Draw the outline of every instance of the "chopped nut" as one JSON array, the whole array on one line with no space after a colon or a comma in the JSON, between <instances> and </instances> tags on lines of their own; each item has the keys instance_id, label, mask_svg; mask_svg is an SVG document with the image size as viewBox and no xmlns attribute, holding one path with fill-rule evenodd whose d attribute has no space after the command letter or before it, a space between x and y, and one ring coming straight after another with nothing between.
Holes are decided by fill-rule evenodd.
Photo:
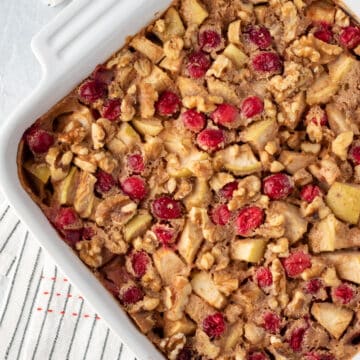
<instances>
[{"instance_id":1,"label":"chopped nut","mask_svg":"<svg viewBox=\"0 0 360 360\"><path fill-rule=\"evenodd\" d=\"M158 94L151 84L145 83L140 83L139 89L139 93L140 113L142 118L150 118L154 116L155 112L155 103L158 99Z\"/></svg>"},{"instance_id":2,"label":"chopped nut","mask_svg":"<svg viewBox=\"0 0 360 360\"><path fill-rule=\"evenodd\" d=\"M229 210L234 211L232 210L237 210L256 198L259 194L261 189L261 183L258 177L251 175L239 181L238 188L233 194L233 198L229 201L228 206Z\"/></svg>"},{"instance_id":3,"label":"chopped nut","mask_svg":"<svg viewBox=\"0 0 360 360\"><path fill-rule=\"evenodd\" d=\"M118 194L105 199L97 206L95 216L96 223L100 226L104 226L110 222L114 222L115 224L120 225L127 223L136 213L137 207L136 203L132 202L128 197L121 194Z\"/></svg>"},{"instance_id":4,"label":"chopped nut","mask_svg":"<svg viewBox=\"0 0 360 360\"><path fill-rule=\"evenodd\" d=\"M102 265L103 260L102 253L102 249L104 244L104 240L100 237L96 236L89 240L81 241L76 244L76 248L79 252L79 255L82 261L84 261L88 266L96 268Z\"/></svg>"},{"instance_id":5,"label":"chopped nut","mask_svg":"<svg viewBox=\"0 0 360 360\"><path fill-rule=\"evenodd\" d=\"M253 323L246 323L244 326L244 335L245 337L251 344L256 345L262 342L265 336L265 332L262 328L257 326Z\"/></svg>"},{"instance_id":6,"label":"chopped nut","mask_svg":"<svg viewBox=\"0 0 360 360\"><path fill-rule=\"evenodd\" d=\"M77 212L81 217L85 218L89 217L92 213L95 200L94 189L95 184L97 180L96 177L86 172L80 172L79 182L76 191L74 199L74 207Z\"/></svg>"}]
</instances>

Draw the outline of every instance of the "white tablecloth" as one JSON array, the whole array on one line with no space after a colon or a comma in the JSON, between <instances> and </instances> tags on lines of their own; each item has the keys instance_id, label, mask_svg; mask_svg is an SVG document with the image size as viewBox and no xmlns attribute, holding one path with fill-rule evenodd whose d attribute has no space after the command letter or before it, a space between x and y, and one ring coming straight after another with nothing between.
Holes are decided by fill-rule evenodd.
<instances>
[{"instance_id":1,"label":"white tablecloth","mask_svg":"<svg viewBox=\"0 0 360 360\"><path fill-rule=\"evenodd\" d=\"M17 359L46 360L50 359L59 360L69 359L78 360L113 360L117 359L132 360L134 356L107 327L103 320L91 309L73 285L64 277L59 269L52 263L38 244L29 234L25 226L21 224L0 193L0 360L13 360ZM30 40L35 33L70 1L66 1L57 8L49 8L39 0L0 0L0 121L3 121L19 102L35 87L40 77L40 69L30 50Z\"/></svg>"}]
</instances>

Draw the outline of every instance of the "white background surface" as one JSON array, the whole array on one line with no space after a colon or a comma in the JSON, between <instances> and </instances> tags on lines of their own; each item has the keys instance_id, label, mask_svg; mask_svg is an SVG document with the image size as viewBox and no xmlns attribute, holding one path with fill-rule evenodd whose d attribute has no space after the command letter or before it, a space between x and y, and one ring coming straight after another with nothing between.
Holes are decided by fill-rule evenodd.
<instances>
[{"instance_id":1,"label":"white background surface","mask_svg":"<svg viewBox=\"0 0 360 360\"><path fill-rule=\"evenodd\" d=\"M23 98L27 96L36 85L40 79L41 75L40 68L31 50L30 45L31 38L63 8L70 1L68 0L54 8L48 7L40 0L0 0L0 123L5 120L9 114Z\"/></svg>"}]
</instances>

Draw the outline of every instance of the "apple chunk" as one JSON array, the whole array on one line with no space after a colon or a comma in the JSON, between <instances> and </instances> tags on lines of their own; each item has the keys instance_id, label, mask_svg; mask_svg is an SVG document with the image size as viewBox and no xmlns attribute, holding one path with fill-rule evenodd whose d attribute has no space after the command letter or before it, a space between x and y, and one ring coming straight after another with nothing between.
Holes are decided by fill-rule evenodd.
<instances>
[{"instance_id":1,"label":"apple chunk","mask_svg":"<svg viewBox=\"0 0 360 360\"><path fill-rule=\"evenodd\" d=\"M337 217L342 220L348 222L352 224L356 224L359 222L360 210L360 187L355 186L338 182L335 182L330 188L326 197L326 203Z\"/></svg>"},{"instance_id":2,"label":"apple chunk","mask_svg":"<svg viewBox=\"0 0 360 360\"><path fill-rule=\"evenodd\" d=\"M203 240L203 236L201 228L199 226L188 219L186 223L178 243L178 250L180 254L185 260L187 264L191 264L195 258L196 255Z\"/></svg>"},{"instance_id":3,"label":"apple chunk","mask_svg":"<svg viewBox=\"0 0 360 360\"><path fill-rule=\"evenodd\" d=\"M222 308L226 304L226 300L224 296L220 292L213 281L210 274L206 272L202 271L194 275L191 284L194 292L206 301L211 305L218 309Z\"/></svg>"},{"instance_id":4,"label":"apple chunk","mask_svg":"<svg viewBox=\"0 0 360 360\"><path fill-rule=\"evenodd\" d=\"M38 179L44 184L46 184L50 177L50 171L46 163L39 163L39 164L29 161L24 164L24 168Z\"/></svg>"},{"instance_id":5,"label":"apple chunk","mask_svg":"<svg viewBox=\"0 0 360 360\"><path fill-rule=\"evenodd\" d=\"M285 220L285 231L284 236L289 239L292 244L300 240L307 231L308 223L301 215L298 207L295 206L286 202L278 201L271 204L271 209L278 213L283 215Z\"/></svg>"},{"instance_id":6,"label":"apple chunk","mask_svg":"<svg viewBox=\"0 0 360 360\"><path fill-rule=\"evenodd\" d=\"M54 185L55 192L54 197L58 202L59 204L64 205L72 205L74 201L75 193L76 193L79 181L79 172L76 167L72 167L68 174L65 178Z\"/></svg>"},{"instance_id":7,"label":"apple chunk","mask_svg":"<svg viewBox=\"0 0 360 360\"><path fill-rule=\"evenodd\" d=\"M148 213L143 213L137 215L126 224L123 230L124 237L126 241L130 241L136 237L142 235L150 225L152 220L152 216Z\"/></svg>"},{"instance_id":8,"label":"apple chunk","mask_svg":"<svg viewBox=\"0 0 360 360\"><path fill-rule=\"evenodd\" d=\"M260 261L264 254L266 246L266 240L261 238L256 239L252 238L253 239L247 239L235 241L232 245L231 250L231 257L235 260L240 260L249 262L254 263Z\"/></svg>"},{"instance_id":9,"label":"apple chunk","mask_svg":"<svg viewBox=\"0 0 360 360\"><path fill-rule=\"evenodd\" d=\"M321 252L338 250L339 249L354 248L360 246L360 229L357 227L350 227L336 218L332 213L319 222L315 223L309 234L309 243L312 251L317 253Z\"/></svg>"},{"instance_id":10,"label":"apple chunk","mask_svg":"<svg viewBox=\"0 0 360 360\"><path fill-rule=\"evenodd\" d=\"M160 276L166 285L170 285L174 283L177 277L182 275L186 277L189 273L189 269L186 265L180 258L173 250L164 248L159 248L153 255L154 264Z\"/></svg>"},{"instance_id":11,"label":"apple chunk","mask_svg":"<svg viewBox=\"0 0 360 360\"><path fill-rule=\"evenodd\" d=\"M243 131L240 136L242 141L248 142L258 150L262 150L269 141L275 139L278 128L277 122L272 119L267 120L263 120L252 124Z\"/></svg>"},{"instance_id":12,"label":"apple chunk","mask_svg":"<svg viewBox=\"0 0 360 360\"><path fill-rule=\"evenodd\" d=\"M322 258L326 260L329 263L335 266L338 275L341 279L350 281L355 283L360 284L360 252L350 251L338 251L340 252L331 253L323 255Z\"/></svg>"},{"instance_id":13,"label":"apple chunk","mask_svg":"<svg viewBox=\"0 0 360 360\"><path fill-rule=\"evenodd\" d=\"M349 325L351 321L353 316L353 312L349 309L343 308L331 303L316 303L312 306L311 313L315 318L329 333L337 339L339 339Z\"/></svg>"},{"instance_id":14,"label":"apple chunk","mask_svg":"<svg viewBox=\"0 0 360 360\"><path fill-rule=\"evenodd\" d=\"M234 145L230 146L225 149L220 151L216 154L215 161L216 165L223 166L227 170L238 176L242 176L247 175L261 171L262 167L261 162L257 160L250 147L248 144L240 145Z\"/></svg>"},{"instance_id":15,"label":"apple chunk","mask_svg":"<svg viewBox=\"0 0 360 360\"><path fill-rule=\"evenodd\" d=\"M137 119L133 119L132 123L136 130L143 135L157 136L163 129L163 126L160 120L155 119L149 120L143 120L136 118Z\"/></svg>"}]
</instances>

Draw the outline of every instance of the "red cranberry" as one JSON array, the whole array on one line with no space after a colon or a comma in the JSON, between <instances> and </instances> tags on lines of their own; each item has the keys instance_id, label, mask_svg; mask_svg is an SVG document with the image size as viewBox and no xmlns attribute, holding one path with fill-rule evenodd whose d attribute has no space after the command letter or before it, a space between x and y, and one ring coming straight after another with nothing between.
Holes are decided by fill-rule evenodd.
<instances>
[{"instance_id":1,"label":"red cranberry","mask_svg":"<svg viewBox=\"0 0 360 360\"><path fill-rule=\"evenodd\" d=\"M165 91L160 95L159 99L156 103L155 106L157 111L159 115L164 116L172 116L176 114L180 109L181 101L177 94L173 92L169 91Z\"/></svg>"},{"instance_id":2,"label":"red cranberry","mask_svg":"<svg viewBox=\"0 0 360 360\"><path fill-rule=\"evenodd\" d=\"M106 86L104 83L94 80L86 80L79 88L79 92L80 100L86 103L92 103L102 98L106 95Z\"/></svg>"},{"instance_id":3,"label":"red cranberry","mask_svg":"<svg viewBox=\"0 0 360 360\"><path fill-rule=\"evenodd\" d=\"M92 75L92 78L97 81L104 84L108 85L111 83L115 76L113 70L109 69L102 65L98 65L94 71Z\"/></svg>"},{"instance_id":4,"label":"red cranberry","mask_svg":"<svg viewBox=\"0 0 360 360\"><path fill-rule=\"evenodd\" d=\"M179 353L177 356L176 360L190 360L194 359L193 354L193 352L188 348L183 348Z\"/></svg>"},{"instance_id":5,"label":"red cranberry","mask_svg":"<svg viewBox=\"0 0 360 360\"><path fill-rule=\"evenodd\" d=\"M342 284L340 285L334 289L333 293L334 297L338 300L344 305L345 305L351 302L351 301L354 297L354 291L351 287L346 284Z\"/></svg>"},{"instance_id":6,"label":"red cranberry","mask_svg":"<svg viewBox=\"0 0 360 360\"><path fill-rule=\"evenodd\" d=\"M123 181L121 185L122 191L132 199L135 200L140 200L144 199L147 193L145 182L145 180L139 177L135 176L132 176L127 178Z\"/></svg>"},{"instance_id":7,"label":"red cranberry","mask_svg":"<svg viewBox=\"0 0 360 360\"><path fill-rule=\"evenodd\" d=\"M162 225L159 224L154 226L152 230L155 234L157 238L162 244L164 247L168 247L172 245L175 241L175 230L169 227L170 226Z\"/></svg>"},{"instance_id":8,"label":"red cranberry","mask_svg":"<svg viewBox=\"0 0 360 360\"><path fill-rule=\"evenodd\" d=\"M313 352L309 353L308 352L305 356L305 360L335 360L335 358L330 354L320 354Z\"/></svg>"},{"instance_id":9,"label":"red cranberry","mask_svg":"<svg viewBox=\"0 0 360 360\"><path fill-rule=\"evenodd\" d=\"M261 268L258 268L255 274L255 278L259 286L259 287L264 288L271 286L273 282L272 274L269 268L263 267L259 267Z\"/></svg>"},{"instance_id":10,"label":"red cranberry","mask_svg":"<svg viewBox=\"0 0 360 360\"><path fill-rule=\"evenodd\" d=\"M134 304L143 299L144 294L140 288L136 286L131 286L133 287L130 287L124 291L120 293L120 299L121 303L125 305L129 305Z\"/></svg>"},{"instance_id":11,"label":"red cranberry","mask_svg":"<svg viewBox=\"0 0 360 360\"><path fill-rule=\"evenodd\" d=\"M139 154L132 154L127 157L127 165L131 172L138 174L145 170L145 166L144 161L142 156Z\"/></svg>"},{"instance_id":12,"label":"red cranberry","mask_svg":"<svg viewBox=\"0 0 360 360\"><path fill-rule=\"evenodd\" d=\"M155 216L160 219L166 220L175 219L181 217L182 211L182 207L180 202L175 200L168 196L161 196L153 201L152 204L152 211Z\"/></svg>"},{"instance_id":13,"label":"red cranberry","mask_svg":"<svg viewBox=\"0 0 360 360\"><path fill-rule=\"evenodd\" d=\"M278 54L277 54L273 52L263 52L254 56L252 60L252 64L254 69L259 72L277 72L281 70L282 66L282 62Z\"/></svg>"},{"instance_id":14,"label":"red cranberry","mask_svg":"<svg viewBox=\"0 0 360 360\"><path fill-rule=\"evenodd\" d=\"M271 175L267 177L263 180L263 193L268 196L272 200L277 200L284 199L291 194L293 190L293 186L291 178L287 175L283 173L279 173L277 174Z\"/></svg>"},{"instance_id":15,"label":"red cranberry","mask_svg":"<svg viewBox=\"0 0 360 360\"><path fill-rule=\"evenodd\" d=\"M342 29L339 39L341 44L348 49L352 49L356 47L360 44L360 28L355 26L349 26Z\"/></svg>"},{"instance_id":16,"label":"red cranberry","mask_svg":"<svg viewBox=\"0 0 360 360\"><path fill-rule=\"evenodd\" d=\"M224 226L225 225L229 222L231 215L231 213L228 208L227 205L223 204L221 205L219 205L213 208L211 212L211 219L215 224Z\"/></svg>"},{"instance_id":17,"label":"red cranberry","mask_svg":"<svg viewBox=\"0 0 360 360\"><path fill-rule=\"evenodd\" d=\"M293 331L290 336L289 344L293 351L297 352L301 351L302 346L302 342L306 331L306 328L298 328Z\"/></svg>"},{"instance_id":18,"label":"red cranberry","mask_svg":"<svg viewBox=\"0 0 360 360\"><path fill-rule=\"evenodd\" d=\"M238 182L237 181L233 181L233 182L228 183L225 185L223 187L219 192L219 194L222 198L223 197L228 200L231 200L233 196L234 191L237 190L238 186Z\"/></svg>"},{"instance_id":19,"label":"red cranberry","mask_svg":"<svg viewBox=\"0 0 360 360\"><path fill-rule=\"evenodd\" d=\"M264 321L263 326L265 330L273 334L276 334L280 329L280 325L281 321L278 315L272 312L267 312L264 314L263 321Z\"/></svg>"},{"instance_id":20,"label":"red cranberry","mask_svg":"<svg viewBox=\"0 0 360 360\"><path fill-rule=\"evenodd\" d=\"M302 251L298 251L294 252L288 257L283 260L283 265L285 269L287 276L291 277L295 277L299 275L304 271L312 266L311 259L311 255L307 254Z\"/></svg>"},{"instance_id":21,"label":"red cranberry","mask_svg":"<svg viewBox=\"0 0 360 360\"><path fill-rule=\"evenodd\" d=\"M333 34L330 28L328 27L326 28L322 28L316 31L314 34L315 37L320 40L327 43L331 43L331 42L333 38Z\"/></svg>"},{"instance_id":22,"label":"red cranberry","mask_svg":"<svg viewBox=\"0 0 360 360\"><path fill-rule=\"evenodd\" d=\"M182 113L182 120L186 128L194 132L198 132L202 130L205 126L206 122L206 118L204 114L196 111L197 110L191 109Z\"/></svg>"},{"instance_id":23,"label":"red cranberry","mask_svg":"<svg viewBox=\"0 0 360 360\"><path fill-rule=\"evenodd\" d=\"M218 47L221 43L221 35L217 32L213 30L204 30L199 33L198 41L200 47L203 51L210 52Z\"/></svg>"},{"instance_id":24,"label":"red cranberry","mask_svg":"<svg viewBox=\"0 0 360 360\"><path fill-rule=\"evenodd\" d=\"M71 230L65 230L64 233L65 242L70 246L73 247L77 244L76 243L80 241L82 236L82 231L81 229L77 229Z\"/></svg>"},{"instance_id":25,"label":"red cranberry","mask_svg":"<svg viewBox=\"0 0 360 360\"><path fill-rule=\"evenodd\" d=\"M322 288L322 284L321 280L317 279L310 279L305 285L305 291L310 294L312 294L314 295L318 293L318 291Z\"/></svg>"},{"instance_id":26,"label":"red cranberry","mask_svg":"<svg viewBox=\"0 0 360 360\"><path fill-rule=\"evenodd\" d=\"M270 33L268 29L263 26L254 26L250 28L249 33L249 37L250 41L256 45L261 49L263 50L269 47L270 46L272 41Z\"/></svg>"},{"instance_id":27,"label":"red cranberry","mask_svg":"<svg viewBox=\"0 0 360 360\"><path fill-rule=\"evenodd\" d=\"M140 278L145 275L149 262L149 258L147 254L143 251L138 251L140 252L134 252L131 256L131 261L132 267L136 276Z\"/></svg>"},{"instance_id":28,"label":"red cranberry","mask_svg":"<svg viewBox=\"0 0 360 360\"><path fill-rule=\"evenodd\" d=\"M218 105L216 109L210 116L213 121L217 124L223 125L224 126L228 126L235 122L238 118L239 114L237 107L228 103L225 103Z\"/></svg>"},{"instance_id":29,"label":"red cranberry","mask_svg":"<svg viewBox=\"0 0 360 360\"><path fill-rule=\"evenodd\" d=\"M86 240L91 240L92 238L95 234L95 230L91 227L84 227L82 231L82 238Z\"/></svg>"},{"instance_id":30,"label":"red cranberry","mask_svg":"<svg viewBox=\"0 0 360 360\"><path fill-rule=\"evenodd\" d=\"M246 236L251 232L260 226L264 221L264 211L260 208L256 206L250 206L242 209L239 213L236 219L236 230L238 235Z\"/></svg>"},{"instance_id":31,"label":"red cranberry","mask_svg":"<svg viewBox=\"0 0 360 360\"><path fill-rule=\"evenodd\" d=\"M211 338L215 338L220 336L224 333L226 325L225 326L225 321L223 315L220 313L215 313L215 314L207 316L203 321L202 328L203 326L203 331Z\"/></svg>"},{"instance_id":32,"label":"red cranberry","mask_svg":"<svg viewBox=\"0 0 360 360\"><path fill-rule=\"evenodd\" d=\"M211 65L211 62L209 58L204 52L200 51L196 52L193 52L188 56L187 69L189 73L190 77L195 78L195 79L203 77Z\"/></svg>"},{"instance_id":33,"label":"red cranberry","mask_svg":"<svg viewBox=\"0 0 360 360\"><path fill-rule=\"evenodd\" d=\"M219 129L207 128L206 128L199 133L197 137L197 142L201 149L205 150L206 151L214 151L220 149L223 145L225 141L225 136L223 131Z\"/></svg>"},{"instance_id":34,"label":"red cranberry","mask_svg":"<svg viewBox=\"0 0 360 360\"><path fill-rule=\"evenodd\" d=\"M328 122L328 119L326 113L324 113L322 117L319 119L315 118L315 117L311 119L312 123L313 123L319 126L326 126Z\"/></svg>"},{"instance_id":35,"label":"red cranberry","mask_svg":"<svg viewBox=\"0 0 360 360\"><path fill-rule=\"evenodd\" d=\"M102 116L107 119L111 121L117 120L119 117L121 113L121 105L120 100L116 99L108 99L104 104L102 110Z\"/></svg>"},{"instance_id":36,"label":"red cranberry","mask_svg":"<svg viewBox=\"0 0 360 360\"><path fill-rule=\"evenodd\" d=\"M308 184L303 187L300 194L302 200L307 201L305 202L311 203L317 197L321 195L321 191L319 187L317 186L312 184Z\"/></svg>"},{"instance_id":37,"label":"red cranberry","mask_svg":"<svg viewBox=\"0 0 360 360\"><path fill-rule=\"evenodd\" d=\"M305 359L308 360L321 360L320 356L315 353L308 353L305 355Z\"/></svg>"},{"instance_id":38,"label":"red cranberry","mask_svg":"<svg viewBox=\"0 0 360 360\"><path fill-rule=\"evenodd\" d=\"M116 182L112 175L101 170L99 170L96 174L97 181L95 187L97 192L101 193L105 193L111 190L116 184Z\"/></svg>"},{"instance_id":39,"label":"red cranberry","mask_svg":"<svg viewBox=\"0 0 360 360\"><path fill-rule=\"evenodd\" d=\"M249 360L268 360L268 357L262 352L251 352L253 353L249 354L248 359Z\"/></svg>"},{"instance_id":40,"label":"red cranberry","mask_svg":"<svg viewBox=\"0 0 360 360\"><path fill-rule=\"evenodd\" d=\"M253 97L247 97L242 103L241 108L241 112L243 116L247 118L251 118L262 113L264 109L264 105L263 100L256 96L251 96Z\"/></svg>"},{"instance_id":41,"label":"red cranberry","mask_svg":"<svg viewBox=\"0 0 360 360\"><path fill-rule=\"evenodd\" d=\"M62 230L66 230L70 228L79 221L79 219L78 215L73 208L60 208L55 218L54 222L57 229Z\"/></svg>"},{"instance_id":42,"label":"red cranberry","mask_svg":"<svg viewBox=\"0 0 360 360\"><path fill-rule=\"evenodd\" d=\"M355 165L359 165L360 163L360 146L352 146L349 152L349 155L351 159L354 163Z\"/></svg>"},{"instance_id":43,"label":"red cranberry","mask_svg":"<svg viewBox=\"0 0 360 360\"><path fill-rule=\"evenodd\" d=\"M26 141L30 149L33 153L38 154L46 153L49 149L54 143L54 137L48 132L35 126L32 127L26 131L25 136Z\"/></svg>"}]
</instances>

